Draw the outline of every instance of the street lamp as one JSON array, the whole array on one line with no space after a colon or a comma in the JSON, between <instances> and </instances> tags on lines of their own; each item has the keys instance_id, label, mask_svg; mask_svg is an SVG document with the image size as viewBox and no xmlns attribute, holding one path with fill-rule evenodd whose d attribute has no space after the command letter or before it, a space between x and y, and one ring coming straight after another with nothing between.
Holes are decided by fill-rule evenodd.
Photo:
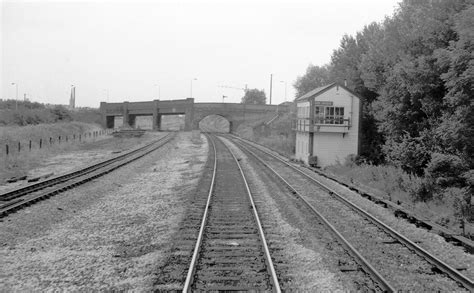
<instances>
[{"instance_id":1,"label":"street lamp","mask_svg":"<svg viewBox=\"0 0 474 293\"><path fill-rule=\"evenodd\" d=\"M16 96L15 105L17 111L18 109L18 83L11 83L11 84L16 86Z\"/></svg>"},{"instance_id":2,"label":"street lamp","mask_svg":"<svg viewBox=\"0 0 474 293\"><path fill-rule=\"evenodd\" d=\"M280 81L280 83L284 83L285 85L285 103L287 100L287 82L285 81Z\"/></svg>"},{"instance_id":3,"label":"street lamp","mask_svg":"<svg viewBox=\"0 0 474 293\"><path fill-rule=\"evenodd\" d=\"M161 97L160 90L160 85L159 84L155 84L156 87L158 87L158 97L159 101L161 99L160 95Z\"/></svg>"},{"instance_id":4,"label":"street lamp","mask_svg":"<svg viewBox=\"0 0 474 293\"><path fill-rule=\"evenodd\" d=\"M197 78L194 78L192 79L191 80L190 95L191 98L193 98L193 93L192 95L193 87L193 81L197 80Z\"/></svg>"}]
</instances>

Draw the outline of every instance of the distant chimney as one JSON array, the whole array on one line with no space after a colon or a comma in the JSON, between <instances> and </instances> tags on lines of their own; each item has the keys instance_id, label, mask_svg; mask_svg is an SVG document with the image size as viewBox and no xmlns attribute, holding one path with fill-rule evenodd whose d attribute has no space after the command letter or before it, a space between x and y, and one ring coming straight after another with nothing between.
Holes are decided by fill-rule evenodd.
<instances>
[{"instance_id":1,"label":"distant chimney","mask_svg":"<svg viewBox=\"0 0 474 293\"><path fill-rule=\"evenodd\" d=\"M347 87L347 79L344 79L344 86Z\"/></svg>"},{"instance_id":2,"label":"distant chimney","mask_svg":"<svg viewBox=\"0 0 474 293\"><path fill-rule=\"evenodd\" d=\"M69 107L70 109L74 109L75 107L75 88L73 85L71 88L71 94L69 103Z\"/></svg>"}]
</instances>

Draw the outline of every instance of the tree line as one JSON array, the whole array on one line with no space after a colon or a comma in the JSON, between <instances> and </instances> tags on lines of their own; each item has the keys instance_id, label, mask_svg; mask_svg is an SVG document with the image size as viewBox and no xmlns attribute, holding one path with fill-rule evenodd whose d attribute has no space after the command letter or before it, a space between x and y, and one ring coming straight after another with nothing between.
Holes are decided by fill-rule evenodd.
<instances>
[{"instance_id":1,"label":"tree line","mask_svg":"<svg viewBox=\"0 0 474 293\"><path fill-rule=\"evenodd\" d=\"M373 164L392 164L425 179L418 189L416 195L421 200L427 200L439 194L449 192L459 194L464 201L469 201L474 188L474 2L470 0L403 0L391 17L387 17L383 22L368 25L354 35L344 35L338 48L334 50L329 64L322 66L309 65L305 74L297 78L294 84L298 97L317 87L333 82L344 82L363 99L361 160Z\"/></svg>"}]
</instances>

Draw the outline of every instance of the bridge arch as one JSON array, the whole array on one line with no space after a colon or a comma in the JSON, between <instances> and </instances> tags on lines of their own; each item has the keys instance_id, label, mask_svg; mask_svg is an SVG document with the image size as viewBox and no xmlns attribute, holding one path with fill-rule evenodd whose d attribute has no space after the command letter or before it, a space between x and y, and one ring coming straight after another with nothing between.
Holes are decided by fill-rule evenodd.
<instances>
[{"instance_id":1,"label":"bridge arch","mask_svg":"<svg viewBox=\"0 0 474 293\"><path fill-rule=\"evenodd\" d=\"M229 118L222 115L216 114L210 114L208 115L203 117L198 121L197 122L198 126L201 131L212 132L223 132L230 133L232 128L232 122Z\"/></svg>"}]
</instances>

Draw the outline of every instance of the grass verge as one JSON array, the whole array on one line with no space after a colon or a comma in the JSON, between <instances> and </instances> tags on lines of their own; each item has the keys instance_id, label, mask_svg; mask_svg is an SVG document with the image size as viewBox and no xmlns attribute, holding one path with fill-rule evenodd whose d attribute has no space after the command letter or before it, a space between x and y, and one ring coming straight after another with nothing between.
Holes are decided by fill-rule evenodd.
<instances>
[{"instance_id":1,"label":"grass verge","mask_svg":"<svg viewBox=\"0 0 474 293\"><path fill-rule=\"evenodd\" d=\"M0 144L1 148L0 159L0 182L7 178L22 175L33 166L38 161L42 159L61 152L73 150L82 145L101 139L105 137L96 137L87 134L101 130L100 125L80 122L64 122L66 123L45 124L22 126L10 126L0 127ZM6 155L6 145L9 144L9 156ZM42 146L40 150L39 146L40 138L42 141ZM20 152L18 152L18 141L21 146ZM32 146L31 151L29 148L29 143L30 139ZM59 143L59 136L61 136L61 143ZM48 140L52 138L52 145ZM79 135L81 135L81 140L79 143ZM74 140L73 135L77 135ZM66 135L68 138L66 142Z\"/></svg>"}]
</instances>

